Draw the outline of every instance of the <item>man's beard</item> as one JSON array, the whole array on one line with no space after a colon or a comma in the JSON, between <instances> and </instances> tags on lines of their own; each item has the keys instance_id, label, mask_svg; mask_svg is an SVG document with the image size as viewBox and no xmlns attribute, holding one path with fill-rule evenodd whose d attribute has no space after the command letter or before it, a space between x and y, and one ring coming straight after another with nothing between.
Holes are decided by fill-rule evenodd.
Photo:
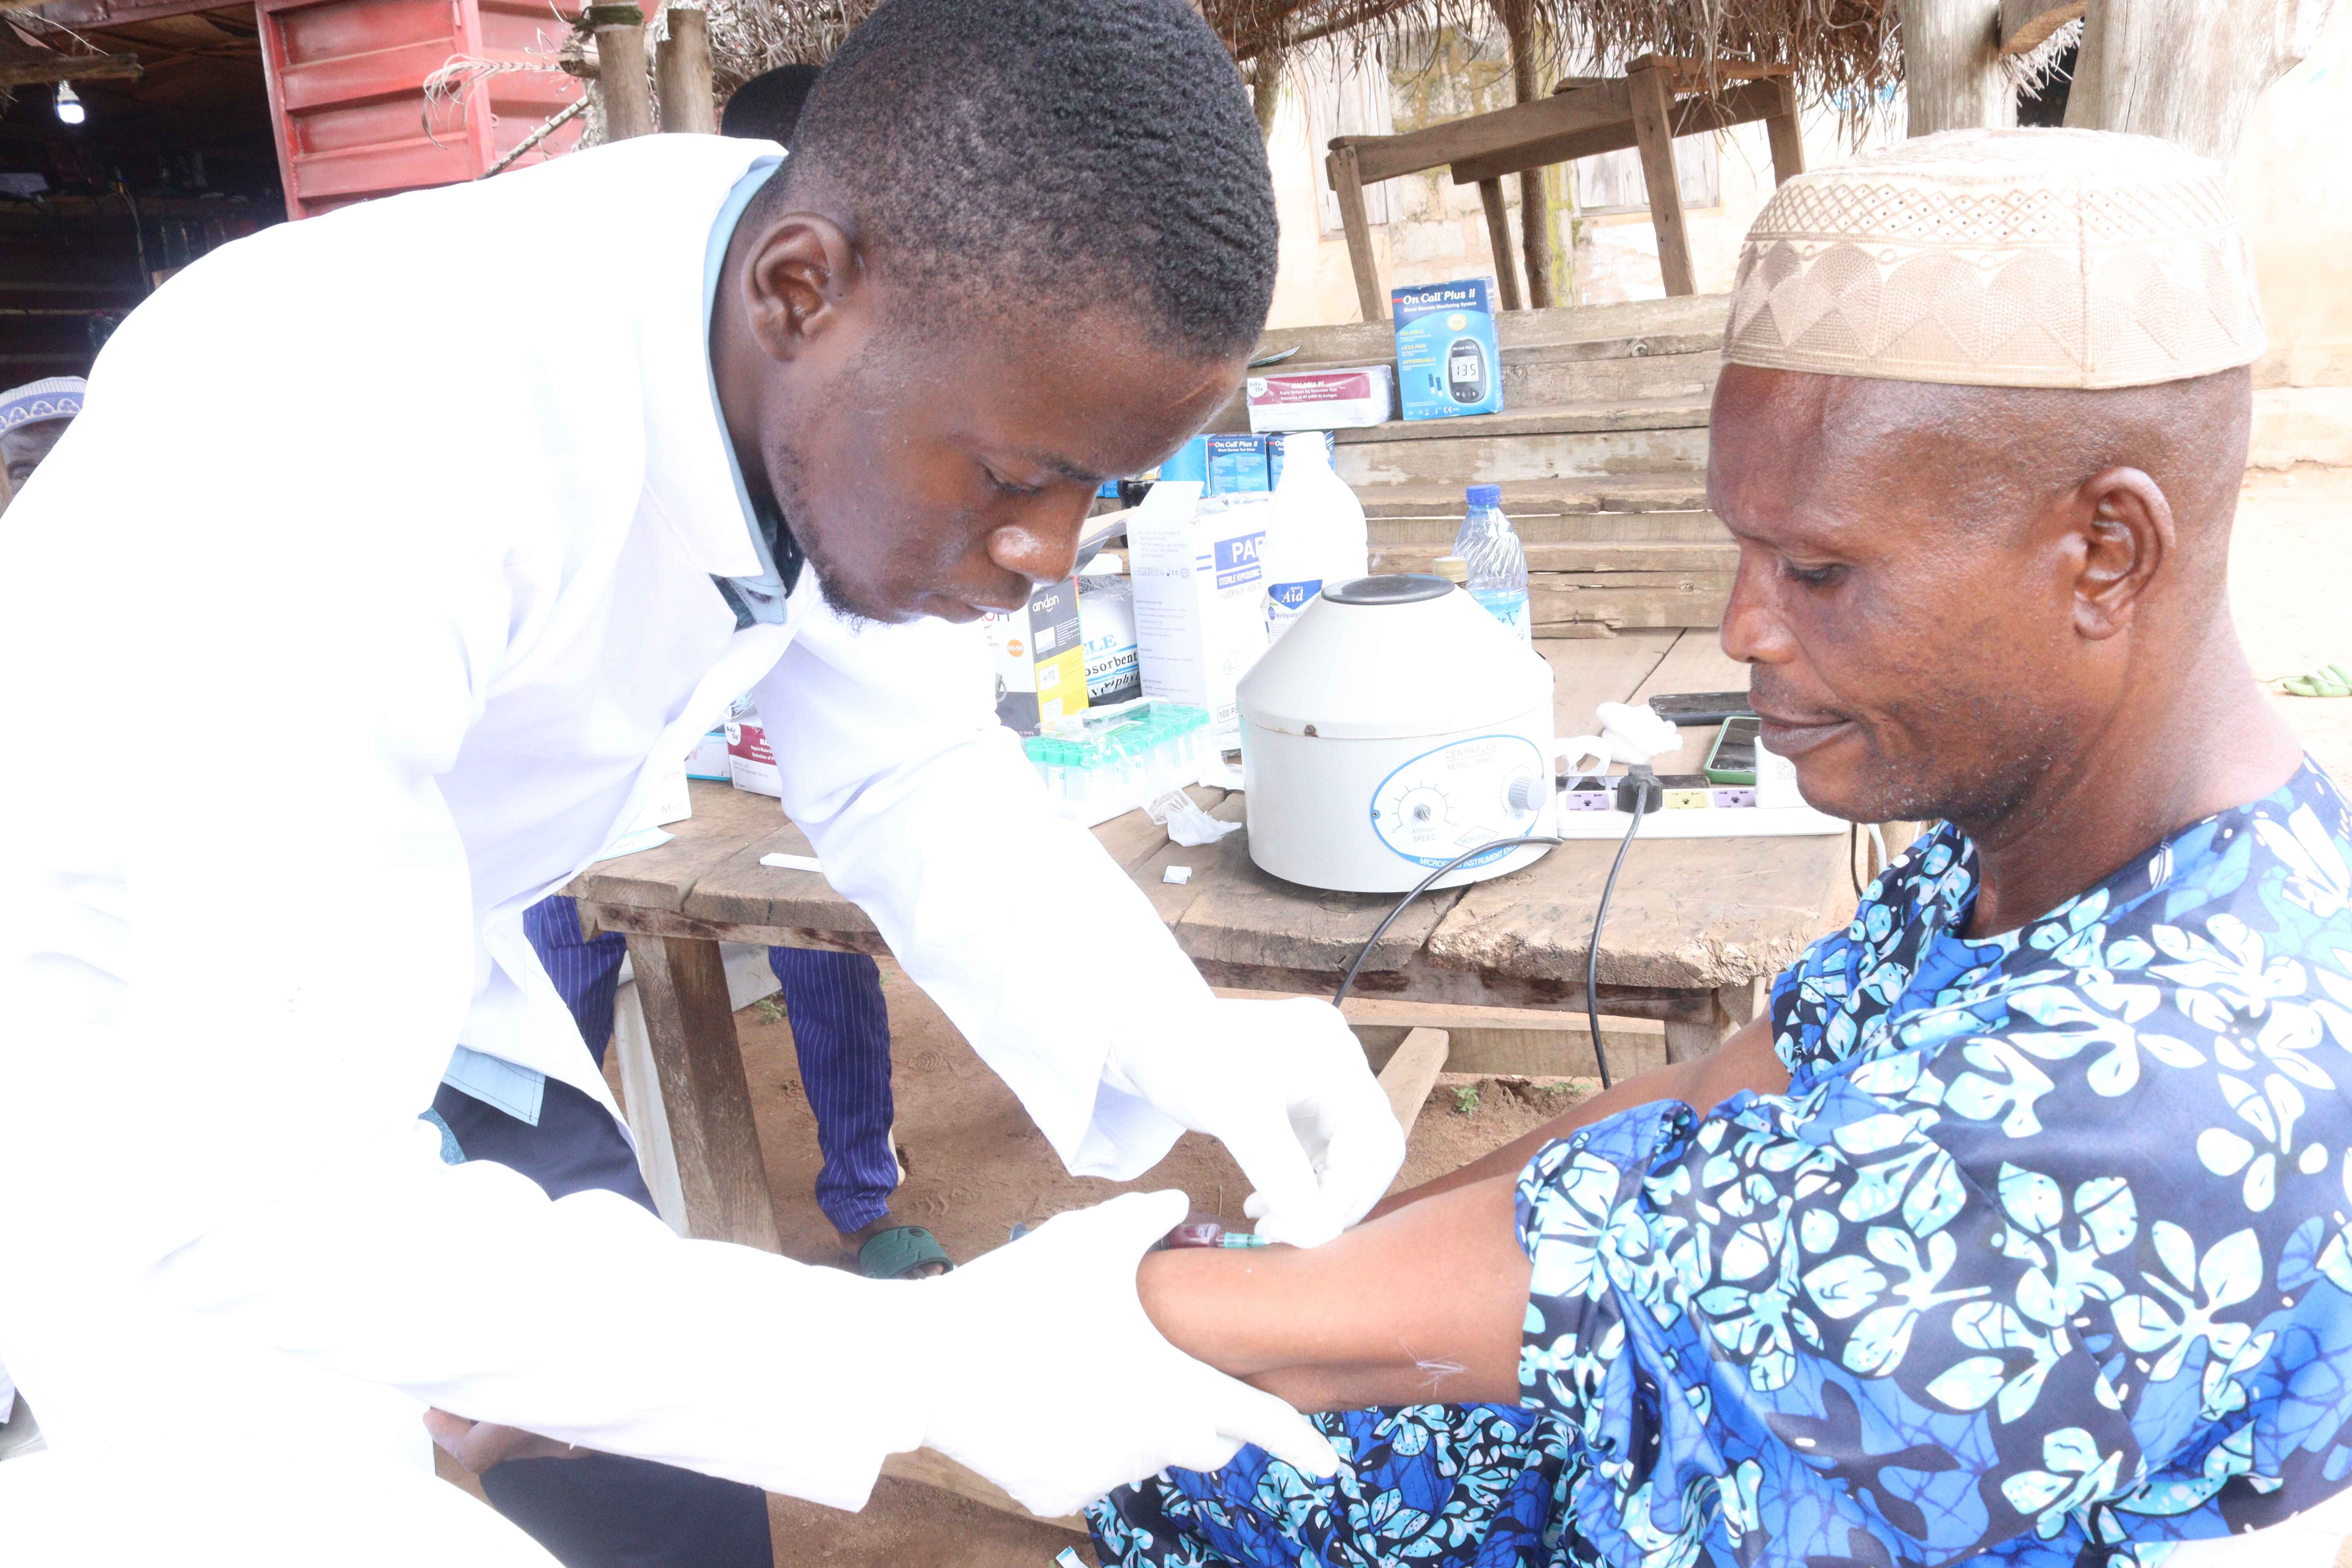
<instances>
[{"instance_id":1,"label":"man's beard","mask_svg":"<svg viewBox=\"0 0 2352 1568\"><path fill-rule=\"evenodd\" d=\"M788 451L779 450L767 454L770 485L779 509L782 526L790 533L802 556L803 569L816 574L819 590L827 606L854 630L860 632L871 626L884 624L886 619L850 601L842 585L843 578L803 530L793 527L793 517L806 514L796 461Z\"/></svg>"}]
</instances>

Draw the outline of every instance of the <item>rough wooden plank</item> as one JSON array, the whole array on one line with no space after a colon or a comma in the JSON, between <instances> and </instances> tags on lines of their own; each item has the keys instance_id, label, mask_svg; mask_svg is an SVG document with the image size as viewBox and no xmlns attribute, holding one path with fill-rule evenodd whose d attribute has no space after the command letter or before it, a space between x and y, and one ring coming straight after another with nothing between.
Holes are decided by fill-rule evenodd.
<instances>
[{"instance_id":1,"label":"rough wooden plank","mask_svg":"<svg viewBox=\"0 0 2352 1568\"><path fill-rule=\"evenodd\" d=\"M1539 407L1448 418L1391 422L1383 425L1340 429L1335 434L1340 448L1356 444L1664 429L1704 428L1709 421L1709 405L1703 401L1625 407L1609 405Z\"/></svg>"},{"instance_id":2,"label":"rough wooden plank","mask_svg":"<svg viewBox=\"0 0 2352 1568\"><path fill-rule=\"evenodd\" d=\"M1685 352L1654 347L1661 341L1696 339L1697 347L1719 345L1728 321L1729 295L1708 295L1555 307L1510 314L1496 321L1497 342L1506 362L1515 353L1532 349L1589 344L1595 353ZM1384 321L1335 323L1269 328L1259 338L1256 354L1296 350L1286 365L1305 366L1376 363L1393 359L1393 328Z\"/></svg>"},{"instance_id":3,"label":"rough wooden plank","mask_svg":"<svg viewBox=\"0 0 2352 1568\"><path fill-rule=\"evenodd\" d=\"M1517 521L1524 517L1596 512L1705 512L1705 485L1692 477L1674 475L1626 476L1602 475L1498 482L1502 509ZM1426 517L1449 514L1458 520L1465 508L1461 486L1426 482L1406 482L1370 488L1361 495L1368 519Z\"/></svg>"},{"instance_id":4,"label":"rough wooden plank","mask_svg":"<svg viewBox=\"0 0 2352 1568\"><path fill-rule=\"evenodd\" d=\"M1671 630L1639 629L1603 643L1562 641L1538 638L1535 647L1553 668L1555 733L1564 738L1598 732L1597 706L1603 701L1622 701L1636 690L1676 645L1681 634Z\"/></svg>"},{"instance_id":5,"label":"rough wooden plank","mask_svg":"<svg viewBox=\"0 0 2352 1568\"><path fill-rule=\"evenodd\" d=\"M1801 121L1794 83L1784 81L1779 84L1780 108L1764 119L1776 186L1804 172L1805 164Z\"/></svg>"},{"instance_id":6,"label":"rough wooden plank","mask_svg":"<svg viewBox=\"0 0 2352 1568\"><path fill-rule=\"evenodd\" d=\"M1717 635L1703 631L1685 631L1635 689L1633 700L1639 702L1664 693L1744 691L1749 687L1748 668L1723 653ZM1712 732L1712 727L1688 726L1681 730L1685 741L1685 751L1659 759L1660 772L1696 772L1705 760L1697 749Z\"/></svg>"},{"instance_id":7,"label":"rough wooden plank","mask_svg":"<svg viewBox=\"0 0 2352 1568\"><path fill-rule=\"evenodd\" d=\"M1336 141L1327 161L1327 169L1339 205L1363 321L1377 322L1386 319L1386 300L1380 279L1362 192L1363 176L1355 150Z\"/></svg>"},{"instance_id":8,"label":"rough wooden plank","mask_svg":"<svg viewBox=\"0 0 2352 1568\"><path fill-rule=\"evenodd\" d=\"M1499 308L1506 311L1517 311L1522 308L1517 266L1513 255L1506 202L1499 180L1480 182L1478 187L1496 270Z\"/></svg>"},{"instance_id":9,"label":"rough wooden plank","mask_svg":"<svg viewBox=\"0 0 2352 1568\"><path fill-rule=\"evenodd\" d=\"M1576 93L1552 96L1393 136L1342 138L1333 143L1336 151L1344 142L1358 159L1365 179L1384 180L1626 121L1630 116L1623 83L1612 80Z\"/></svg>"},{"instance_id":10,"label":"rough wooden plank","mask_svg":"<svg viewBox=\"0 0 2352 1568\"><path fill-rule=\"evenodd\" d=\"M1727 536L1719 522L1706 513L1592 513L1562 515L1513 514L1514 528L1525 544L1631 545L1643 543L1704 545L1721 542ZM1370 520L1370 542L1376 557L1392 548L1432 549L1451 544L1462 523L1459 506L1453 514Z\"/></svg>"},{"instance_id":11,"label":"rough wooden plank","mask_svg":"<svg viewBox=\"0 0 2352 1568\"><path fill-rule=\"evenodd\" d=\"M586 904L631 906L646 909L678 910L699 876L708 868L790 826L775 799L734 789L727 784L696 780L688 786L694 816L667 828L673 840L657 847L590 866L562 889Z\"/></svg>"},{"instance_id":12,"label":"rough wooden plank","mask_svg":"<svg viewBox=\"0 0 2352 1568\"><path fill-rule=\"evenodd\" d=\"M1634 130L1640 152L1665 292L1672 297L1696 292L1695 272L1673 148L1673 92L1667 71L1653 67L1629 73L1627 80Z\"/></svg>"},{"instance_id":13,"label":"rough wooden plank","mask_svg":"<svg viewBox=\"0 0 2352 1568\"><path fill-rule=\"evenodd\" d=\"M1737 548L1730 543L1662 543L1612 542L1526 543L1524 551L1531 574L1562 574L1577 582L1588 576L1600 583L1617 578L1629 579L1618 585L1652 585L1649 580L1696 574L1725 574L1736 566ZM1448 552L1446 545L1383 547L1380 573L1428 572L1438 557Z\"/></svg>"},{"instance_id":14,"label":"rough wooden plank","mask_svg":"<svg viewBox=\"0 0 2352 1568\"><path fill-rule=\"evenodd\" d=\"M1378 1074L1378 1081L1408 1139L1438 1074L1447 1066L1450 1043L1446 1031L1424 1027L1412 1029Z\"/></svg>"},{"instance_id":15,"label":"rough wooden plank","mask_svg":"<svg viewBox=\"0 0 2352 1568\"><path fill-rule=\"evenodd\" d=\"M1553 574L1529 579L1532 622L1538 627L1593 622L1618 627L1712 627L1719 625L1729 596L1729 582L1698 574L1680 575L1673 584L1641 586L1553 586Z\"/></svg>"},{"instance_id":16,"label":"rough wooden plank","mask_svg":"<svg viewBox=\"0 0 2352 1568\"><path fill-rule=\"evenodd\" d=\"M656 48L656 91L663 132L717 134L718 118L714 96L707 13L701 5L671 5L666 7L667 35Z\"/></svg>"},{"instance_id":17,"label":"rough wooden plank","mask_svg":"<svg viewBox=\"0 0 2352 1568\"><path fill-rule=\"evenodd\" d=\"M1359 489L1402 482L1455 484L1618 477L1675 476L1687 479L1705 471L1708 435L1703 425L1687 427L1639 426L1619 430L1534 432L1487 436L1464 431L1377 437L1338 447L1338 468L1341 478ZM1391 424L1379 428L1388 433L1408 428ZM1468 424L1465 419L1433 422L1449 425Z\"/></svg>"},{"instance_id":18,"label":"rough wooden plank","mask_svg":"<svg viewBox=\"0 0 2352 1568\"><path fill-rule=\"evenodd\" d=\"M1167 846L1131 872L1171 929L1181 948L1198 963L1309 972L1319 981L1285 989L1329 993L1320 975L1338 976L1396 902L1394 895L1358 895L1307 889L1262 872L1248 857L1246 829L1206 847ZM1401 971L1457 894L1445 889L1426 895L1397 920L1365 963L1365 973ZM1245 821L1245 796L1236 794L1212 813L1224 821ZM1173 864L1192 868L1191 880L1181 886L1165 883L1163 870Z\"/></svg>"},{"instance_id":19,"label":"rough wooden plank","mask_svg":"<svg viewBox=\"0 0 2352 1568\"><path fill-rule=\"evenodd\" d=\"M632 935L627 944L656 1069L690 1235L698 1238L728 1241L773 1252L781 1249L721 955L716 942Z\"/></svg>"},{"instance_id":20,"label":"rough wooden plank","mask_svg":"<svg viewBox=\"0 0 2352 1568\"><path fill-rule=\"evenodd\" d=\"M1503 151L1455 162L1448 172L1453 184L1459 184L1637 146L1636 131L1630 120L1616 124L1528 142ZM1670 110L1674 136L1696 135L1761 119L1770 111L1772 83L1759 81L1737 84L1714 96L1682 97Z\"/></svg>"}]
</instances>

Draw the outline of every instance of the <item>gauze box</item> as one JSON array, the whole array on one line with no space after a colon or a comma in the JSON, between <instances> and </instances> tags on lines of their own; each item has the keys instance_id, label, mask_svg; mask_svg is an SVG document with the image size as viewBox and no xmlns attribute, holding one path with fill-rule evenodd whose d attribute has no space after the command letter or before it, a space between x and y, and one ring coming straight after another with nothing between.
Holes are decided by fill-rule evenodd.
<instances>
[{"instance_id":1,"label":"gauze box","mask_svg":"<svg viewBox=\"0 0 2352 1568\"><path fill-rule=\"evenodd\" d=\"M1478 278L1454 282L1394 288L1391 295L1396 332L1398 387L1402 418L1413 420L1495 413L1503 409L1498 346L1487 279Z\"/></svg>"},{"instance_id":2,"label":"gauze box","mask_svg":"<svg viewBox=\"0 0 2352 1568\"><path fill-rule=\"evenodd\" d=\"M1393 369L1386 364L1348 369L1268 373L1247 377L1245 390L1251 429L1256 432L1316 430L1378 425L1393 416L1395 384Z\"/></svg>"}]
</instances>

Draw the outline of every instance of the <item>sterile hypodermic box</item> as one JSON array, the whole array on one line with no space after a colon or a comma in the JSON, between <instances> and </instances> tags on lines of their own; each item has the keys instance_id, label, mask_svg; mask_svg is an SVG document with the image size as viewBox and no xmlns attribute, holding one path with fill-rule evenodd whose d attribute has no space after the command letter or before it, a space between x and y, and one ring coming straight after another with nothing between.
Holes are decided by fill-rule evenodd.
<instances>
[{"instance_id":1,"label":"sterile hypodermic box","mask_svg":"<svg viewBox=\"0 0 2352 1568\"><path fill-rule=\"evenodd\" d=\"M1212 741L1222 742L1239 732L1234 687L1266 647L1262 553L1272 498L1262 492L1202 500L1200 483L1162 480L1129 516L1128 533L1142 691L1146 698L1205 710Z\"/></svg>"},{"instance_id":2,"label":"sterile hypodermic box","mask_svg":"<svg viewBox=\"0 0 2352 1568\"><path fill-rule=\"evenodd\" d=\"M1499 412L1504 408L1498 346L1487 279L1476 278L1454 282L1394 288L1391 295L1396 332L1398 384L1402 416L1407 421Z\"/></svg>"},{"instance_id":3,"label":"sterile hypodermic box","mask_svg":"<svg viewBox=\"0 0 2352 1568\"><path fill-rule=\"evenodd\" d=\"M1024 610L1007 615L991 613L984 619L997 674L997 713L1001 722L1024 735L1036 733L1043 723L1086 710L1087 703L1086 660L1077 585L1072 578L1035 587Z\"/></svg>"}]
</instances>

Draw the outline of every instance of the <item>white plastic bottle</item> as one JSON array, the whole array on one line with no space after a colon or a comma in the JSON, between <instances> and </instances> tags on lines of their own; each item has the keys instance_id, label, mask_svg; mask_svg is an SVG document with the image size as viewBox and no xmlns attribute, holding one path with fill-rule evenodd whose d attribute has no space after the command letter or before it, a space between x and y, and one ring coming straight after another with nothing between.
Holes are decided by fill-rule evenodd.
<instances>
[{"instance_id":1,"label":"white plastic bottle","mask_svg":"<svg viewBox=\"0 0 2352 1568\"><path fill-rule=\"evenodd\" d=\"M1326 584L1350 581L1369 574L1369 532L1361 503L1331 467L1326 437L1319 432L1297 432L1284 437L1282 478L1273 492L1264 559L1269 643L1280 637Z\"/></svg>"},{"instance_id":2,"label":"white plastic bottle","mask_svg":"<svg viewBox=\"0 0 2352 1568\"><path fill-rule=\"evenodd\" d=\"M1467 589L1481 605L1525 641L1533 642L1528 573L1524 548L1499 506L1500 486L1482 483L1466 488L1466 516L1454 542L1453 553L1465 561L1467 568Z\"/></svg>"}]
</instances>

